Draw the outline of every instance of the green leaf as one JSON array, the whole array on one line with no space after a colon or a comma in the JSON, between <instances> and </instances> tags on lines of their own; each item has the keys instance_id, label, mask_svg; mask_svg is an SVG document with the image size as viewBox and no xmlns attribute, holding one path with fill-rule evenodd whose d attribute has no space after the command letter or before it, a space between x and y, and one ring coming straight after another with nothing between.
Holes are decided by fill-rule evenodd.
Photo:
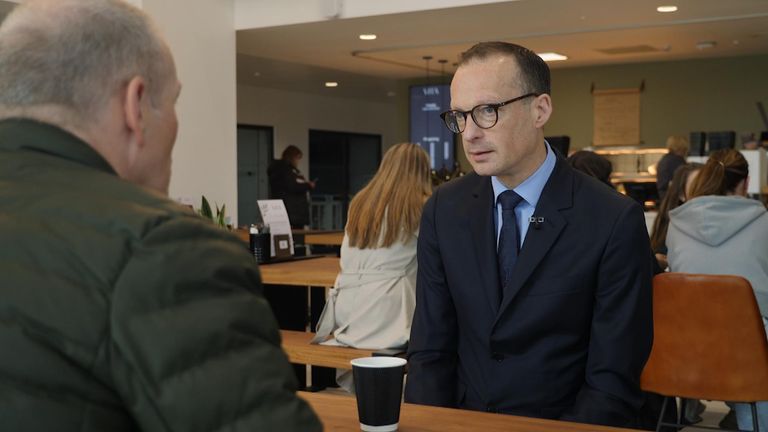
<instances>
[{"instance_id":1,"label":"green leaf","mask_svg":"<svg viewBox=\"0 0 768 432\"><path fill-rule=\"evenodd\" d=\"M202 196L202 199L200 211L200 215L204 217L213 221L213 216L211 208L209 203L205 196Z\"/></svg>"}]
</instances>

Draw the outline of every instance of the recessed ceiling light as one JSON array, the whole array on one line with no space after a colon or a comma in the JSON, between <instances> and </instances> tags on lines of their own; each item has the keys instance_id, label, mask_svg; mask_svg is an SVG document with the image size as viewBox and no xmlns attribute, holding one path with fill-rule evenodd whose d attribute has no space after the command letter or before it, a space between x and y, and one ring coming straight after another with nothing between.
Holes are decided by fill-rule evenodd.
<instances>
[{"instance_id":1,"label":"recessed ceiling light","mask_svg":"<svg viewBox=\"0 0 768 432\"><path fill-rule=\"evenodd\" d=\"M362 40L375 40L377 37L377 35L375 34L360 34L359 37Z\"/></svg>"},{"instance_id":2,"label":"recessed ceiling light","mask_svg":"<svg viewBox=\"0 0 768 432\"><path fill-rule=\"evenodd\" d=\"M545 53L537 53L537 55L541 57L544 61L561 61L566 60L569 58L566 56L558 53L552 52L547 52Z\"/></svg>"},{"instance_id":3,"label":"recessed ceiling light","mask_svg":"<svg viewBox=\"0 0 768 432\"><path fill-rule=\"evenodd\" d=\"M325 82L325 86L328 87L337 87L338 85L338 83L336 82Z\"/></svg>"},{"instance_id":4,"label":"recessed ceiling light","mask_svg":"<svg viewBox=\"0 0 768 432\"><path fill-rule=\"evenodd\" d=\"M678 7L673 5L663 5L665 6L661 6L657 7L657 12L663 13L667 13L676 12L678 9Z\"/></svg>"}]
</instances>

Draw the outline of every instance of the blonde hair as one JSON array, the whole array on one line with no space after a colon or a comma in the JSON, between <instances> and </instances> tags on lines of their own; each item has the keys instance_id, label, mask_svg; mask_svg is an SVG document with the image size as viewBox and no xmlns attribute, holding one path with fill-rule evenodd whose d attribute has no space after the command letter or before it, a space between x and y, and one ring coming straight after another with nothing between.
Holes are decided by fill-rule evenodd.
<instances>
[{"instance_id":1,"label":"blonde hair","mask_svg":"<svg viewBox=\"0 0 768 432\"><path fill-rule=\"evenodd\" d=\"M667 138L666 145L667 149L676 154L683 156L687 155L689 148L689 142L688 138L682 135L672 135Z\"/></svg>"},{"instance_id":2,"label":"blonde hair","mask_svg":"<svg viewBox=\"0 0 768 432\"><path fill-rule=\"evenodd\" d=\"M429 155L419 146L411 143L403 143L392 146L385 154L377 172L371 181L351 200L346 231L350 246L362 249L370 248L389 247L397 241L405 241L418 230L424 202L431 194ZM385 232L384 238L380 239L382 228Z\"/></svg>"},{"instance_id":3,"label":"blonde hair","mask_svg":"<svg viewBox=\"0 0 768 432\"><path fill-rule=\"evenodd\" d=\"M747 178L749 174L748 163L744 157L739 151L732 149L722 149L716 151L711 154L706 164L701 170L691 186L690 198L708 195L725 195L730 192L734 191L740 182Z\"/></svg>"}]
</instances>

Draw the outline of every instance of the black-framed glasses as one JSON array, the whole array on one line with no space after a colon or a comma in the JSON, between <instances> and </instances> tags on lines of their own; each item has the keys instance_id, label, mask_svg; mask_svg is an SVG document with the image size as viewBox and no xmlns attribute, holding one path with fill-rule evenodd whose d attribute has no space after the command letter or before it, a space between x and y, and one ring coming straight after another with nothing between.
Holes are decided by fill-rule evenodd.
<instances>
[{"instance_id":1,"label":"black-framed glasses","mask_svg":"<svg viewBox=\"0 0 768 432\"><path fill-rule=\"evenodd\" d=\"M532 96L539 96L541 93L528 93L499 103L478 105L468 111L452 110L446 111L440 114L440 115L448 129L455 133L462 133L466 126L467 115L470 114L475 124L482 129L488 129L494 126L498 120L498 109L501 107Z\"/></svg>"}]
</instances>

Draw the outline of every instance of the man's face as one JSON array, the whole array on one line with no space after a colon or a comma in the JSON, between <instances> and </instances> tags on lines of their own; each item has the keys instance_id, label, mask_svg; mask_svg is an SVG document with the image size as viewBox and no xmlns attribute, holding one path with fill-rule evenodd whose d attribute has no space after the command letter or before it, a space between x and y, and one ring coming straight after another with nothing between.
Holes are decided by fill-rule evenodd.
<instances>
[{"instance_id":1,"label":"man's face","mask_svg":"<svg viewBox=\"0 0 768 432\"><path fill-rule=\"evenodd\" d=\"M172 150L177 136L178 124L175 107L181 88L174 70L172 78L166 81L166 87L155 101L151 103L146 111L146 125L145 136L147 148L147 153L145 157L145 174L146 186L167 194L171 176Z\"/></svg>"},{"instance_id":2,"label":"man's face","mask_svg":"<svg viewBox=\"0 0 768 432\"><path fill-rule=\"evenodd\" d=\"M499 108L497 124L488 129L479 128L468 114L462 137L463 146L467 157L477 174L487 176L497 176L509 187L514 187L534 172L544 159L546 155L541 128L541 114L537 108L542 96L527 98ZM514 58L503 56L492 56L482 60L475 60L463 65L457 70L451 85L451 109L469 111L478 105L502 102L527 93L526 89L520 84L518 67Z\"/></svg>"}]
</instances>

